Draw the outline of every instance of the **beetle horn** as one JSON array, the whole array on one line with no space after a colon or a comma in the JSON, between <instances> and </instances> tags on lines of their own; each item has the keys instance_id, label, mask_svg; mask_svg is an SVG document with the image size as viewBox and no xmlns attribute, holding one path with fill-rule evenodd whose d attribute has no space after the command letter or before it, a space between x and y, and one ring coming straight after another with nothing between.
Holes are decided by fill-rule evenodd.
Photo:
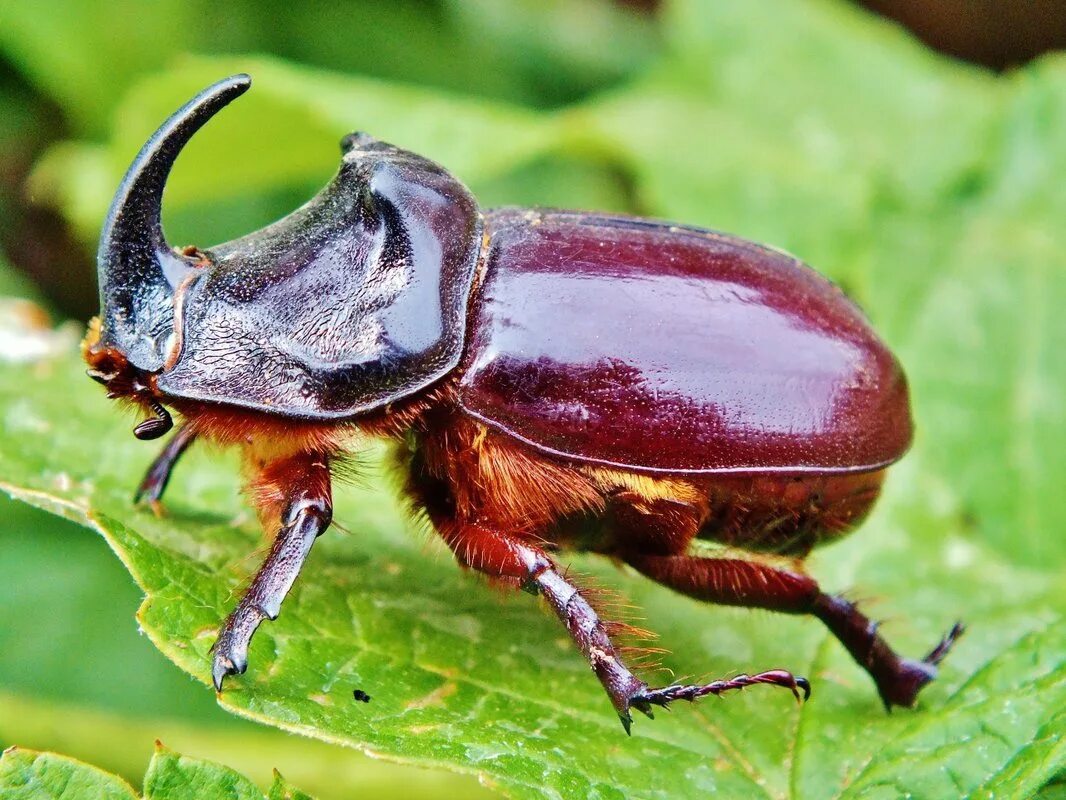
<instances>
[{"instance_id":1,"label":"beetle horn","mask_svg":"<svg viewBox=\"0 0 1066 800\"><path fill-rule=\"evenodd\" d=\"M171 250L164 237L161 222L162 196L167 178L178 155L194 134L221 109L248 89L251 83L250 76L240 74L222 80L205 89L172 115L148 140L132 163L114 197L102 232L98 253L98 268L103 322L102 341L122 352L133 365L148 371L158 371L164 364L174 318L173 297L175 289L192 268L191 262Z\"/></svg>"}]
</instances>

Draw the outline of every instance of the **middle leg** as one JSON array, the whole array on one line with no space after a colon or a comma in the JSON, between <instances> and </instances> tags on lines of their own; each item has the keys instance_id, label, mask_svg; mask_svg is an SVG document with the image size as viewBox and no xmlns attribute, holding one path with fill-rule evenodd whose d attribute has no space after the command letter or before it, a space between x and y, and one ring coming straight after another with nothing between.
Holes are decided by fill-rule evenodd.
<instances>
[{"instance_id":1,"label":"middle leg","mask_svg":"<svg viewBox=\"0 0 1066 800\"><path fill-rule=\"evenodd\" d=\"M562 574L546 553L525 537L508 534L481 524L437 520L437 528L460 562L487 575L508 581L533 593L543 595L574 641L605 689L627 733L631 726L631 707L651 716L652 705L665 706L676 700L695 700L703 696L759 684L771 684L788 688L798 699L800 690L809 697L809 683L783 670L773 670L753 675L739 675L731 679L693 685L674 685L653 689L637 677L625 666L605 624L577 587Z\"/></svg>"}]
</instances>

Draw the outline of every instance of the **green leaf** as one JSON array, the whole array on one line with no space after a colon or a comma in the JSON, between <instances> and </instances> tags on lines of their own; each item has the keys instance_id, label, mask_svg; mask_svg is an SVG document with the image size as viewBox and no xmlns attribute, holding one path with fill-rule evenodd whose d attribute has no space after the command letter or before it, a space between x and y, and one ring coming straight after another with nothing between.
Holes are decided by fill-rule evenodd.
<instances>
[{"instance_id":1,"label":"green leaf","mask_svg":"<svg viewBox=\"0 0 1066 800\"><path fill-rule=\"evenodd\" d=\"M344 800L362 793L370 797L403 796L412 800L438 800L446 797L483 798L491 794L468 776L389 763L320 741L298 737L227 714L214 705L214 695L182 674L156 652L156 660L167 667L175 684L168 696L150 698L143 706L105 711L81 701L72 703L34 697L29 690L22 694L0 692L0 743L17 743L27 749L61 752L119 775L132 783L140 784L152 754L152 738L163 739L182 753L206 756L229 765L263 785L276 767L304 789L325 800ZM68 670L67 683L90 682L107 684L112 665L101 668L86 659L100 646L88 640L80 650L66 651ZM135 626L128 610L135 604L117 605L107 619L124 616L126 626ZM137 655L130 663L152 671L151 659ZM27 591L28 599L40 599L41 592ZM86 544L105 545L89 536ZM39 516L48 516L27 506L27 510ZM145 699L141 691L132 700ZM123 569L110 555L114 567Z\"/></svg>"},{"instance_id":2,"label":"green leaf","mask_svg":"<svg viewBox=\"0 0 1066 800\"><path fill-rule=\"evenodd\" d=\"M142 10L127 2L98 3L70 0L47 9L24 3L6 7L0 31L0 49L42 93L56 99L79 128L91 130L101 122L100 113L110 107L115 97L137 71L159 65L181 45L181 38L172 34L194 24L195 9L178 2L154 3L151 15L154 24L143 25ZM109 57L103 60L95 55L106 51ZM119 49L112 45L117 40L124 43Z\"/></svg>"},{"instance_id":3,"label":"green leaf","mask_svg":"<svg viewBox=\"0 0 1066 800\"><path fill-rule=\"evenodd\" d=\"M7 800L135 800L138 796L132 788L118 777L70 758L50 753L43 753L12 747L5 751L0 759L0 795ZM266 797L254 783L238 773L221 765L180 755L158 744L144 780L143 800L262 800ZM276 770L267 800L314 800L310 796L292 788Z\"/></svg>"},{"instance_id":4,"label":"green leaf","mask_svg":"<svg viewBox=\"0 0 1066 800\"><path fill-rule=\"evenodd\" d=\"M875 177L895 192L926 199L958 190L960 173L976 163L992 138L988 123L999 109L1005 86L981 71L939 57L887 21L836 0L813 0L800 4L779 0L759 0L750 4L717 3L712 0L677 0L667 8L666 28L673 56L659 75L783 144L789 143L803 159L795 164L857 172L864 178ZM757 54L749 45L755 40L760 45Z\"/></svg>"},{"instance_id":5,"label":"green leaf","mask_svg":"<svg viewBox=\"0 0 1066 800\"><path fill-rule=\"evenodd\" d=\"M0 759L0 795L7 800L136 800L137 796L133 789L119 778L84 763L51 753L41 753L13 747L4 751Z\"/></svg>"},{"instance_id":6,"label":"green leaf","mask_svg":"<svg viewBox=\"0 0 1066 800\"><path fill-rule=\"evenodd\" d=\"M268 800L314 800L310 796L289 785L280 773L275 770L274 777L268 796Z\"/></svg>"},{"instance_id":7,"label":"green leaf","mask_svg":"<svg viewBox=\"0 0 1066 800\"><path fill-rule=\"evenodd\" d=\"M212 702L195 692L187 679L171 668L139 633L129 611L139 600L139 592L108 551L71 523L2 497L0 501L0 549L3 553L4 577L0 592L0 686L7 693L115 709L127 714L167 716L202 722L215 715ZM38 745L20 736L25 724L35 722L0 702L0 742ZM106 675L108 680L86 680L86 675Z\"/></svg>"},{"instance_id":8,"label":"green leaf","mask_svg":"<svg viewBox=\"0 0 1066 800\"><path fill-rule=\"evenodd\" d=\"M1012 795L1021 797L1042 787L1053 788L1053 783L1066 780L1066 714L1060 711L1057 716L1038 730L1031 742L1019 750L1006 766L978 789L972 796L976 800L989 800Z\"/></svg>"},{"instance_id":9,"label":"green leaf","mask_svg":"<svg viewBox=\"0 0 1066 800\"><path fill-rule=\"evenodd\" d=\"M467 777L391 764L239 719L219 710L212 695L171 665L140 632L131 612L138 605L141 593L103 541L70 522L0 495L0 541L4 579L0 584L0 748L14 742L32 749L62 752L139 783L152 748L143 746L158 737L188 754L204 754L228 764L260 781L276 766L309 791L336 800L364 792L369 796L388 796L402 790L405 798L427 800L451 795L470 798L487 794Z\"/></svg>"},{"instance_id":10,"label":"green leaf","mask_svg":"<svg viewBox=\"0 0 1066 800\"><path fill-rule=\"evenodd\" d=\"M262 800L263 795L253 782L236 772L215 763L188 758L158 745L144 779L144 800L200 800L204 798L223 800Z\"/></svg>"},{"instance_id":11,"label":"green leaf","mask_svg":"<svg viewBox=\"0 0 1066 800\"><path fill-rule=\"evenodd\" d=\"M1066 658L1066 631L1061 627L1025 636L972 677L950 701L914 724L903 734L879 752L842 795L842 800L902 796L948 797L963 794L973 797L1030 796L1066 764ZM981 783L998 765L1005 765L985 783ZM1056 710L1053 718L1047 721L1049 708ZM1019 681L1020 671L1029 676Z\"/></svg>"}]
</instances>

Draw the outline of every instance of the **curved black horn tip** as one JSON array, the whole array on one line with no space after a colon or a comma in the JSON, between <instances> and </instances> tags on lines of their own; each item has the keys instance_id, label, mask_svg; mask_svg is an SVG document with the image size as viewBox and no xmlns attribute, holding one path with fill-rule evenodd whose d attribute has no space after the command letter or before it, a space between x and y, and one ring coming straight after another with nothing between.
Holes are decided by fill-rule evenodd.
<instances>
[{"instance_id":1,"label":"curved black horn tip","mask_svg":"<svg viewBox=\"0 0 1066 800\"><path fill-rule=\"evenodd\" d=\"M240 73L220 80L205 88L170 116L148 141L130 169L131 174L137 172L142 163L151 158L162 158L166 163L166 171L179 152L197 130L219 111L250 88L252 80L248 74Z\"/></svg>"},{"instance_id":2,"label":"curved black horn tip","mask_svg":"<svg viewBox=\"0 0 1066 800\"><path fill-rule=\"evenodd\" d=\"M171 115L155 132L144 145L129 168L114 198L102 235L100 256L104 257L119 216L139 212L143 215L143 227L152 228L161 245L162 239L159 224L159 215L164 185L170 170L179 153L197 131L212 117L251 86L251 76L241 73L220 80L204 89Z\"/></svg>"},{"instance_id":3,"label":"curved black horn tip","mask_svg":"<svg viewBox=\"0 0 1066 800\"><path fill-rule=\"evenodd\" d=\"M200 117L205 121L223 107L250 88L252 80L249 74L239 73L218 81L205 88L173 115L171 119L175 121L190 117Z\"/></svg>"},{"instance_id":4,"label":"curved black horn tip","mask_svg":"<svg viewBox=\"0 0 1066 800\"><path fill-rule=\"evenodd\" d=\"M221 90L224 88L229 88L235 92L235 96L240 94L247 90L252 85L252 79L250 75L246 73L237 73L221 80L213 84L204 91L204 94L211 93L215 90Z\"/></svg>"}]
</instances>

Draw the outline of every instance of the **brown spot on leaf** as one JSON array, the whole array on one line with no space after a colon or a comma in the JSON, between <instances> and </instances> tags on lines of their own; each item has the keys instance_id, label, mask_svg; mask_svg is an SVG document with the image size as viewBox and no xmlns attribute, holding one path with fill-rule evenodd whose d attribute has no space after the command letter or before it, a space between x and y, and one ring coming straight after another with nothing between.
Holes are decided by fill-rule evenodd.
<instances>
[{"instance_id":1,"label":"brown spot on leaf","mask_svg":"<svg viewBox=\"0 0 1066 800\"><path fill-rule=\"evenodd\" d=\"M457 692L458 687L456 683L450 681L445 683L425 696L409 702L404 708L408 710L421 709L442 704L444 700Z\"/></svg>"}]
</instances>

